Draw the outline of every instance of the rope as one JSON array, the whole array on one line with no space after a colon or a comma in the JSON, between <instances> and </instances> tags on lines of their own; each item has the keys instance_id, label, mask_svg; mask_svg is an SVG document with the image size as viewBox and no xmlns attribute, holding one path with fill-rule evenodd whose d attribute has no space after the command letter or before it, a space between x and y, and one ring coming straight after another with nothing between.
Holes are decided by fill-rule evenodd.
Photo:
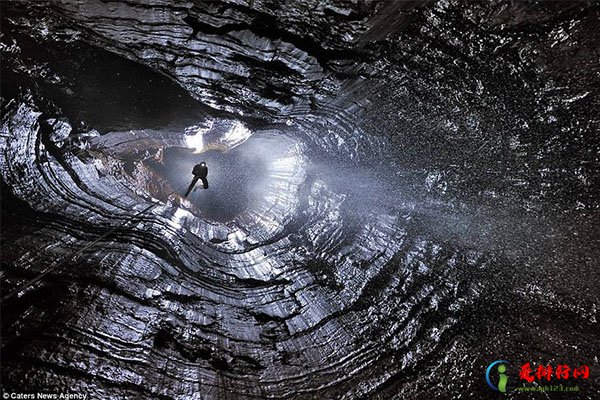
<instances>
[{"instance_id":1,"label":"rope","mask_svg":"<svg viewBox=\"0 0 600 400\"><path fill-rule=\"evenodd\" d=\"M91 247L109 236L125 226L139 216L145 213L159 204L162 201L158 200L147 207L133 215L117 226L111 229L96 239L66 258L57 263L30 280L26 282L18 288L7 294L0 299L0 304L5 301L27 290L46 276L52 272L55 271L68 262L73 261L80 255ZM167 199L173 194L180 192L178 191L173 191L167 195Z\"/></svg>"}]
</instances>

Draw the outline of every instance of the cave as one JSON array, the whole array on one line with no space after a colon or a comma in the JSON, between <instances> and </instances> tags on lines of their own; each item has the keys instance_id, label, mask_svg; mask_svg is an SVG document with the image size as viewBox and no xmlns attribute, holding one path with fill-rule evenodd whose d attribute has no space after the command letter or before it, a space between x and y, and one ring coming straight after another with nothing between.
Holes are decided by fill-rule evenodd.
<instances>
[{"instance_id":1,"label":"cave","mask_svg":"<svg viewBox=\"0 0 600 400\"><path fill-rule=\"evenodd\" d=\"M1 6L1 107L0 148L1 202L1 385L3 398L142 399L186 400L247 399L444 399L524 398L531 390L546 398L565 398L559 390L590 400L600 397L600 29L600 8L595 1L490 0L486 1L437 0L128 0L2 1ZM207 164L209 188L199 183L184 197L195 164Z\"/></svg>"}]
</instances>

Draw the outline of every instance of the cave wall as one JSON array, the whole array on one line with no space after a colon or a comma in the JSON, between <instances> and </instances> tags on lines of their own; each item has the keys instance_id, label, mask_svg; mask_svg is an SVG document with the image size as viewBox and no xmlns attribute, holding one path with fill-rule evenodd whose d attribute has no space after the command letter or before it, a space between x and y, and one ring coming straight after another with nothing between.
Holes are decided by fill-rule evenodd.
<instances>
[{"instance_id":1,"label":"cave wall","mask_svg":"<svg viewBox=\"0 0 600 400\"><path fill-rule=\"evenodd\" d=\"M11 292L59 261L64 265L2 305L2 378L5 389L73 390L98 398L228 399L233 398L474 398L488 395L481 372L491 360L507 357L597 364L598 340L598 199L600 139L598 135L598 6L594 2L326 1L124 1L2 2L2 238L3 292ZM152 166L166 148L184 146L188 133L209 121L216 128L241 120L269 156L261 199L228 222L210 220L193 205L166 195L177 187ZM600 389L596 381L586 383L582 398L593 399ZM70 256L104 234L102 240L75 259ZM130 216L151 206L139 219Z\"/></svg>"}]
</instances>

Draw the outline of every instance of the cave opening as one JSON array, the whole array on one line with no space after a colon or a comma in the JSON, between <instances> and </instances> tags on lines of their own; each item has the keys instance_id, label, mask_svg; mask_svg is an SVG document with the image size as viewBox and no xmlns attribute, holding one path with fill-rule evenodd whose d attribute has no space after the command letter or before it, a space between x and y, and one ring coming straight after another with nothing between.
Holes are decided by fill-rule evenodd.
<instances>
[{"instance_id":1,"label":"cave opening","mask_svg":"<svg viewBox=\"0 0 600 400\"><path fill-rule=\"evenodd\" d=\"M206 162L209 169L208 181L210 189L204 190L199 182L188 198L195 211L204 218L220 222L227 222L254 207L269 193L269 183L272 182L274 171L273 167L285 154L288 144L283 136L271 134L265 135L252 135L243 143L229 150L209 149L198 154L187 149L179 147L171 147L164 150L162 162L148 160L149 165L170 182L170 187L180 193L184 192L191 180L193 166L201 162Z\"/></svg>"}]
</instances>

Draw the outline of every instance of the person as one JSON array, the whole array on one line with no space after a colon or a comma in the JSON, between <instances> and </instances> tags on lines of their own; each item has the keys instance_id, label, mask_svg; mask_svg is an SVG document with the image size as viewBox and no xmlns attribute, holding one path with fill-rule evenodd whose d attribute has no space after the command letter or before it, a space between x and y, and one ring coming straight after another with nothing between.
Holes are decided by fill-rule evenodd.
<instances>
[{"instance_id":1,"label":"person","mask_svg":"<svg viewBox=\"0 0 600 400\"><path fill-rule=\"evenodd\" d=\"M194 177L191 182L184 197L187 197L191 192L196 184L198 180L202 180L203 185L204 189L208 189L209 186L207 181L208 169L205 162L201 162L201 163L194 166L192 173Z\"/></svg>"}]
</instances>

